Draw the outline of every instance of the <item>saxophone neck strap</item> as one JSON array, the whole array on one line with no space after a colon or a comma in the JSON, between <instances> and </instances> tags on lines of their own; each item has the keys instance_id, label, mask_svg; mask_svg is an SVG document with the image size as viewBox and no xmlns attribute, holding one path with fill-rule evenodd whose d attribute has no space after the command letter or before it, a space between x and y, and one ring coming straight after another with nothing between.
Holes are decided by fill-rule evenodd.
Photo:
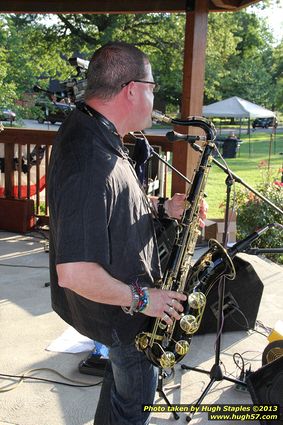
<instances>
[{"instance_id":1,"label":"saxophone neck strap","mask_svg":"<svg viewBox=\"0 0 283 425\"><path fill-rule=\"evenodd\" d=\"M78 104L77 103L77 108L81 111L90 116L93 117L107 128L111 133L116 135L120 137L115 127L112 122L110 122L107 118L87 104L83 102Z\"/></svg>"}]
</instances>

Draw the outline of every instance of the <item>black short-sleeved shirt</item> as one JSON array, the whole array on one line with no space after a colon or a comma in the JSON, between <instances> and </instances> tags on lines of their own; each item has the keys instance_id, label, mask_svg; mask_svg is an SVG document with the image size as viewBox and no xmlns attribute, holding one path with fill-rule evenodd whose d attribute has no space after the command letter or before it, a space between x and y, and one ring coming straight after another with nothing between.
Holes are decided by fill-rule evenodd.
<instances>
[{"instance_id":1,"label":"black short-sleeved shirt","mask_svg":"<svg viewBox=\"0 0 283 425\"><path fill-rule=\"evenodd\" d=\"M52 305L55 311L68 323L76 328L80 333L108 345L112 343L112 335L114 330L124 343L131 343L138 332L146 329L149 318L142 314L129 315L124 313L120 306L112 306L91 301L68 289L59 287L55 264L86 261L99 263L110 275L127 284L137 281L146 286L154 286L154 281L160 278L160 271L156 241L151 214L147 199L140 186L137 178L119 137L96 118L76 109L68 117L59 130L52 152L49 170L48 189L50 212L50 268Z\"/></svg>"}]
</instances>

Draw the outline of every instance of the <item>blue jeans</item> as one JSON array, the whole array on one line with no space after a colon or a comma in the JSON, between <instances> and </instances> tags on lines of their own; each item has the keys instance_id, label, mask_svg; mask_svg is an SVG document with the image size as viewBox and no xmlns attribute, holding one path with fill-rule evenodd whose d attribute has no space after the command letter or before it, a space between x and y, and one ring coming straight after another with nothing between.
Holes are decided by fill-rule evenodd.
<instances>
[{"instance_id":1,"label":"blue jeans","mask_svg":"<svg viewBox=\"0 0 283 425\"><path fill-rule=\"evenodd\" d=\"M142 404L153 404L157 386L158 374L158 368L154 367L147 359L144 353L138 352L134 345L122 345L116 336L115 342L109 349L109 361L106 368L98 404L94 420L94 425L147 425L149 422L149 412L142 412Z\"/></svg>"}]
</instances>

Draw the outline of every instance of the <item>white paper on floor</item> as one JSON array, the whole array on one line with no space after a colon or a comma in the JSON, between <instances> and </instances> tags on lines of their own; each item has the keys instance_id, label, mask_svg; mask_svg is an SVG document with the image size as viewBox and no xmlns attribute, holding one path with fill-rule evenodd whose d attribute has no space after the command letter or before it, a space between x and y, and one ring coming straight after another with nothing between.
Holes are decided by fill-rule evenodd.
<instances>
[{"instance_id":1,"label":"white paper on floor","mask_svg":"<svg viewBox=\"0 0 283 425\"><path fill-rule=\"evenodd\" d=\"M95 346L94 341L82 335L73 328L69 327L68 329L64 331L62 335L52 342L45 350L57 352L73 353L88 352L93 350Z\"/></svg>"}]
</instances>

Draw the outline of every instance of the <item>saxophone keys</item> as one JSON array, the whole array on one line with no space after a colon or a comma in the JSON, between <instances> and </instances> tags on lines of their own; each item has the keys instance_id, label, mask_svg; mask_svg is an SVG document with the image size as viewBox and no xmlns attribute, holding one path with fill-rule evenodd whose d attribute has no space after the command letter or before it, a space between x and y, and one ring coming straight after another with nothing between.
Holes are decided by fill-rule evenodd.
<instances>
[{"instance_id":1,"label":"saxophone keys","mask_svg":"<svg viewBox=\"0 0 283 425\"><path fill-rule=\"evenodd\" d=\"M180 326L183 331L188 334L192 334L196 332L198 329L199 325L197 320L195 316L187 314L188 315L183 315L180 320Z\"/></svg>"},{"instance_id":2,"label":"saxophone keys","mask_svg":"<svg viewBox=\"0 0 283 425\"><path fill-rule=\"evenodd\" d=\"M160 320L158 325L161 330L165 330L167 327L168 326L166 322L161 319L162 320Z\"/></svg>"},{"instance_id":3,"label":"saxophone keys","mask_svg":"<svg viewBox=\"0 0 283 425\"><path fill-rule=\"evenodd\" d=\"M204 307L206 303L206 296L201 292L192 292L188 297L188 305L194 309L200 309Z\"/></svg>"},{"instance_id":4,"label":"saxophone keys","mask_svg":"<svg viewBox=\"0 0 283 425\"><path fill-rule=\"evenodd\" d=\"M163 369L170 368L174 367L174 366L176 362L175 356L172 352L166 351L165 351L161 356L159 361L160 365Z\"/></svg>"},{"instance_id":5,"label":"saxophone keys","mask_svg":"<svg viewBox=\"0 0 283 425\"><path fill-rule=\"evenodd\" d=\"M182 356L186 355L189 351L190 348L190 344L185 340L181 340L177 342L175 346L176 353Z\"/></svg>"},{"instance_id":6,"label":"saxophone keys","mask_svg":"<svg viewBox=\"0 0 283 425\"><path fill-rule=\"evenodd\" d=\"M187 200L185 200L184 203L184 210L186 210L190 208L191 207L191 203Z\"/></svg>"},{"instance_id":7,"label":"saxophone keys","mask_svg":"<svg viewBox=\"0 0 283 425\"><path fill-rule=\"evenodd\" d=\"M136 335L135 344L138 351L143 351L147 348L149 343L149 339L147 335L143 333Z\"/></svg>"}]
</instances>

